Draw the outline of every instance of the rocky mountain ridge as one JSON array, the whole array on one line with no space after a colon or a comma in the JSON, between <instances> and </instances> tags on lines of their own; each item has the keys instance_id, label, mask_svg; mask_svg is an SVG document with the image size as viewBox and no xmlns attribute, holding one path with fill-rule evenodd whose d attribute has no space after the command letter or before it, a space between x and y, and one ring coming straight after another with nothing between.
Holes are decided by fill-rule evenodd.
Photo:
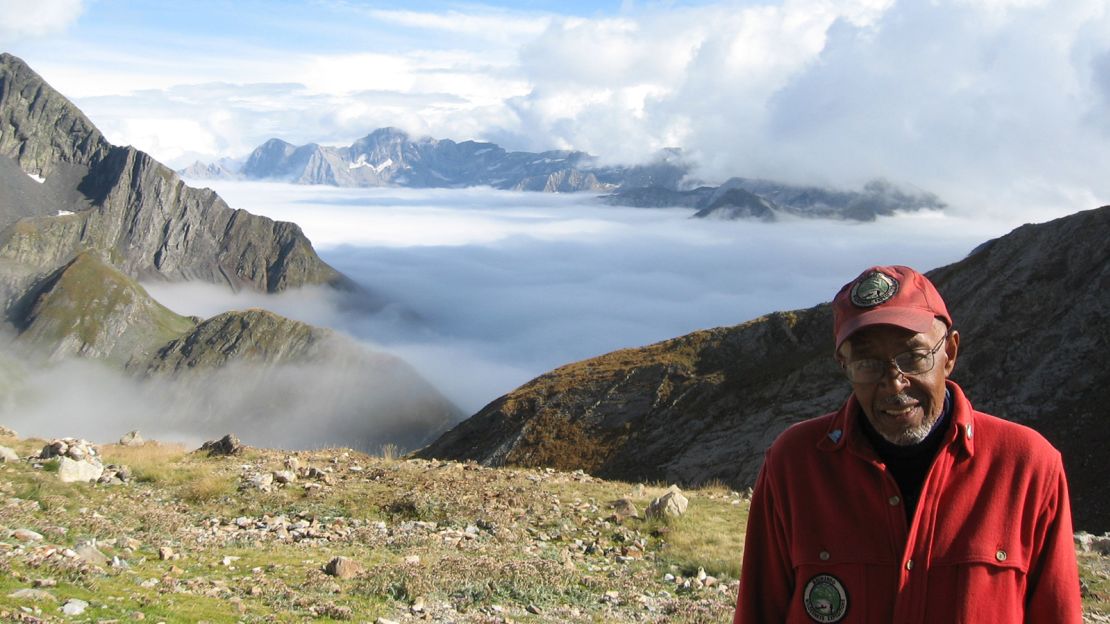
<instances>
[{"instance_id":1,"label":"rocky mountain ridge","mask_svg":"<svg viewBox=\"0 0 1110 624\"><path fill-rule=\"evenodd\" d=\"M553 466L562 469L583 469L608 478L660 480L690 484L718 480L740 490L753 484L765 449L789 424L834 410L851 392L831 356L831 312L827 303L808 309L774 313L737 326L705 330L646 347L619 351L556 369L497 399L420 452L418 456L475 460L487 465ZM1094 389L1110 384L1110 300L1104 295L1110 284L1110 210L1110 205L1037 225L1027 225L979 247L964 260L928 273L945 298L962 337L960 358L953 376L978 409L1035 427L1062 451L1071 483L1077 527L1100 531L1110 528L1110 484L1105 479L1105 408Z\"/></svg>"},{"instance_id":2,"label":"rocky mountain ridge","mask_svg":"<svg viewBox=\"0 0 1110 624\"><path fill-rule=\"evenodd\" d=\"M212 190L188 188L173 171L133 147L113 147L82 113L19 59L6 53L0 55L0 159L8 159L0 170L10 185L18 170L43 181L41 192L26 190L0 205L0 258L53 270L87 247L110 253L113 263L130 276L178 281L195 279L270 292L306 284L350 285L344 277L320 260L298 226L231 209ZM59 184L67 190L71 202L59 205Z\"/></svg>"},{"instance_id":3,"label":"rocky mountain ridge","mask_svg":"<svg viewBox=\"0 0 1110 624\"><path fill-rule=\"evenodd\" d=\"M638 207L693 207L698 218L775 220L786 215L791 216L866 220L900 211L944 209L945 204L932 193L904 190L884 181L872 181L861 191L842 191L733 177L720 186L701 186L689 177L692 167L679 148L663 149L645 164L632 166L602 165L592 156L582 151L509 152L495 143L412 137L397 128L380 128L347 147L329 147L312 143L298 146L273 138L254 150L240 169L234 170L226 160L208 165L198 162L178 173L197 179L279 180L299 184L319 184L346 187L372 187L451 188L482 186L516 191L605 193L602 200L611 205Z\"/></svg>"},{"instance_id":4,"label":"rocky mountain ridge","mask_svg":"<svg viewBox=\"0 0 1110 624\"><path fill-rule=\"evenodd\" d=\"M0 368L0 408L18 404L22 378L72 358L104 364L121 376L108 380L129 390L110 399L121 407L149 387L134 382L158 381L149 385L162 425L196 434L234 417L250 425L258 442L311 445L342 444L367 449L386 442L412 448L457 419L459 410L400 359L370 351L341 335L261 310L229 311L207 320L178 315L153 299L137 280L200 281L273 293L308 285L327 285L342 291L348 304L363 307L376 303L318 257L299 227L230 208L214 191L187 187L174 172L138 149L112 146L82 113L17 57L0 53L0 309L5 350ZM276 414L310 407L314 417L276 425ZM100 407L111 416L120 409Z\"/></svg>"}]
</instances>

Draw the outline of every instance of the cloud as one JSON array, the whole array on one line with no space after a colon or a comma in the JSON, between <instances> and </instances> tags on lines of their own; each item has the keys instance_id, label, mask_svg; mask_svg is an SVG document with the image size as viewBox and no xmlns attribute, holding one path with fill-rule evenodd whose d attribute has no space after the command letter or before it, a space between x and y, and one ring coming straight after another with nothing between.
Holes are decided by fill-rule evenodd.
<instances>
[{"instance_id":1,"label":"cloud","mask_svg":"<svg viewBox=\"0 0 1110 624\"><path fill-rule=\"evenodd\" d=\"M726 0L710 4L654 3L590 17L473 5L438 10L382 10L344 3L321 4L310 18L291 5L271 17L283 38L238 37L230 25L206 36L166 36L171 46L140 54L102 36L86 42L67 39L40 53L47 78L70 90L112 140L136 145L179 167L193 160L242 155L274 135L296 143L346 144L380 126L396 126L418 135L495 141L510 149L582 148L610 163L642 161L664 146L681 146L698 166L697 177L718 182L735 175L849 187L880 176L936 192L957 210L1064 214L1106 202L1110 182L1101 172L1110 168L1110 118L1105 113L1110 91L1110 13L1102 0L853 0L784 0L758 3Z\"/></svg>"},{"instance_id":2,"label":"cloud","mask_svg":"<svg viewBox=\"0 0 1110 624\"><path fill-rule=\"evenodd\" d=\"M30 4L22 0L0 0L0 15L4 16L0 23L0 44L7 44L24 39L41 37L63 31L72 25L81 15L84 10L84 0L38 0Z\"/></svg>"},{"instance_id":3,"label":"cloud","mask_svg":"<svg viewBox=\"0 0 1110 624\"><path fill-rule=\"evenodd\" d=\"M218 289L193 285L149 284L151 294L180 313L207 315L229 307L262 306L302 320L332 327L406 360L466 412L475 412L485 403L551 368L620 348L639 346L709 327L736 324L775 310L802 308L830 299L840 285L871 264L903 263L927 269L958 260L981 242L1006 232L1010 224L930 213L889 218L868 224L827 221L796 221L773 224L695 220L685 209L638 209L601 206L582 196L469 190L343 189L272 184L219 182L212 185L232 206L299 223L326 261L396 306L388 315L370 316L314 292L232 296Z\"/></svg>"},{"instance_id":4,"label":"cloud","mask_svg":"<svg viewBox=\"0 0 1110 624\"><path fill-rule=\"evenodd\" d=\"M315 449L326 446L344 446L375 453L386 443L410 450L428 443L450 423L450 407L437 400L429 386L402 363L382 353L352 349L352 344L337 342L323 348L324 355L309 362L261 366L240 362L210 371L190 371L169 379L153 376L143 379L86 359L45 362L22 349L16 359L7 351L0 355L0 422L24 436L55 437L74 436L97 442L113 442L126 432L138 429L146 439L181 442L196 445L232 432L247 444L285 449ZM216 295L211 286L183 285L183 293Z\"/></svg>"}]
</instances>

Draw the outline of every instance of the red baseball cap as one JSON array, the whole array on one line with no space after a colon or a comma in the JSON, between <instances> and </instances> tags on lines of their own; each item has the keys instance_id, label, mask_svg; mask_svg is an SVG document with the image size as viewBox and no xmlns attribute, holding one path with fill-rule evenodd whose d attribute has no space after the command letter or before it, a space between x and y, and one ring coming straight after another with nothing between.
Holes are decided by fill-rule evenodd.
<instances>
[{"instance_id":1,"label":"red baseball cap","mask_svg":"<svg viewBox=\"0 0 1110 624\"><path fill-rule=\"evenodd\" d=\"M841 288L832 303L834 319L835 349L839 349L842 343L855 332L864 327L881 324L898 326L917 333L923 333L932 329L934 318L940 318L948 327L952 327L952 321L942 298L929 279L911 268L904 266L875 266L865 270L854 280Z\"/></svg>"}]
</instances>

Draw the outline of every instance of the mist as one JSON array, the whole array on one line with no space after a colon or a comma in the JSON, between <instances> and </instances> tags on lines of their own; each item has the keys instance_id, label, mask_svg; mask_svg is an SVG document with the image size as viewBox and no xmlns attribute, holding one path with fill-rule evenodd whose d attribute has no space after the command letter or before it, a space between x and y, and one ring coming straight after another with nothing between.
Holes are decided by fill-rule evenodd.
<instances>
[{"instance_id":1,"label":"mist","mask_svg":"<svg viewBox=\"0 0 1110 624\"><path fill-rule=\"evenodd\" d=\"M406 365L389 356L351 349L349 344L334 344L321 349L322 356L303 362L272 365L238 362L203 372L193 371L173 377L132 375L97 361L74 359L50 362L33 357L0 359L0 422L25 437L78 437L101 443L114 442L127 431L139 430L145 439L178 442L194 447L232 432L249 445L291 449L347 447L376 454L386 444L405 451L426 445L456 419L458 414Z\"/></svg>"},{"instance_id":2,"label":"mist","mask_svg":"<svg viewBox=\"0 0 1110 624\"><path fill-rule=\"evenodd\" d=\"M245 182L208 182L235 207L300 224L325 260L391 305L375 315L345 305L341 294L325 289L308 289L276 295L230 293L219 287L196 284L145 284L151 294L178 313L208 316L229 308L263 307L299 320L333 328L405 360L468 414L534 377L556 367L621 348L641 346L700 329L737 324L773 311L808 307L830 299L837 289L871 264L905 264L926 270L959 260L980 243L1008 232L1016 224L940 213L906 214L866 223L806 219L775 223L691 219L691 210L606 207L587 194L563 195L471 189L457 190L355 189Z\"/></svg>"}]
</instances>

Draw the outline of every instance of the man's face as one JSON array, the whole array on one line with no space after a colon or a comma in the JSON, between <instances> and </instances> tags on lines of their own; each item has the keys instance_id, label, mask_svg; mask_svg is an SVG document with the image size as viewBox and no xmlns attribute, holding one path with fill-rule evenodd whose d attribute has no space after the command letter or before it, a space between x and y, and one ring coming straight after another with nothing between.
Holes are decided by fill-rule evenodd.
<instances>
[{"instance_id":1,"label":"man's face","mask_svg":"<svg viewBox=\"0 0 1110 624\"><path fill-rule=\"evenodd\" d=\"M945 393L945 381L955 365L959 339L958 333L953 330L936 353L933 368L923 374L907 375L899 372L891 361L899 354L912 350L929 350L942 341L946 332L946 325L938 319L928 333L916 333L893 325L876 325L863 328L852 335L841 347L836 356L842 366L853 361L865 359L877 359L888 363L882 379L873 383L852 383L853 391L866 417L875 430L893 444L909 445L923 440L939 417L943 409Z\"/></svg>"}]
</instances>

